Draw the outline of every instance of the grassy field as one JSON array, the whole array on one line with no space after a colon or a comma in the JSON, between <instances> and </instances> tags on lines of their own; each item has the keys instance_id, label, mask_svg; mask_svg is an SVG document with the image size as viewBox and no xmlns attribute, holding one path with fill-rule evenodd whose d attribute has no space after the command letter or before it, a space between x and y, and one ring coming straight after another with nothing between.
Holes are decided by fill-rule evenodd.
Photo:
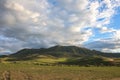
<instances>
[{"instance_id":1,"label":"grassy field","mask_svg":"<svg viewBox=\"0 0 120 80\"><path fill-rule=\"evenodd\" d=\"M26 63L0 63L0 80L120 80L120 67L87 67L71 66L44 66ZM7 78L9 79L6 79Z\"/></svg>"}]
</instances>

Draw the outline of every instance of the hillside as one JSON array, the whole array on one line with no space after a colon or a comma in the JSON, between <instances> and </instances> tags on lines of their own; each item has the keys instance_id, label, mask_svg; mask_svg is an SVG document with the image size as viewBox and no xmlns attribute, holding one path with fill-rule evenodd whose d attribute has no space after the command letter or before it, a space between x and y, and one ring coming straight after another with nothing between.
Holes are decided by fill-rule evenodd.
<instances>
[{"instance_id":1,"label":"hillside","mask_svg":"<svg viewBox=\"0 0 120 80\"><path fill-rule=\"evenodd\" d=\"M49 54L49 56L58 57L78 57L89 56L93 56L95 52L95 50L93 54L93 51L90 50L85 48L82 48L74 46L55 46L53 47L47 48L33 49L24 49L17 52L11 55L10 56L10 57L19 58L29 58L27 57L31 58L36 57L40 55L44 55L48 56Z\"/></svg>"},{"instance_id":2,"label":"hillside","mask_svg":"<svg viewBox=\"0 0 120 80\"><path fill-rule=\"evenodd\" d=\"M114 58L118 57L119 59L120 55L119 53L105 53L93 50L91 50L84 48L73 46L56 46L48 48L33 49L24 49L17 52L13 54L12 54L8 56L17 60L21 60L19 59L23 60L27 60L32 59L39 58L40 55L42 55L50 57L58 57L56 58L65 57L78 57L93 56L97 56L112 57L116 57Z\"/></svg>"},{"instance_id":3,"label":"hillside","mask_svg":"<svg viewBox=\"0 0 120 80\"><path fill-rule=\"evenodd\" d=\"M31 63L37 65L77 65L84 66L82 65L86 66L91 65L99 66L97 65L102 66L102 65L107 66L115 65L119 66L120 64L120 54L118 53L104 53L99 51L91 50L84 48L73 46L55 46L48 48L32 49L23 49L13 54L12 54L5 56L0 56L0 62L3 63L10 62L25 63L23 62L27 63Z\"/></svg>"}]
</instances>

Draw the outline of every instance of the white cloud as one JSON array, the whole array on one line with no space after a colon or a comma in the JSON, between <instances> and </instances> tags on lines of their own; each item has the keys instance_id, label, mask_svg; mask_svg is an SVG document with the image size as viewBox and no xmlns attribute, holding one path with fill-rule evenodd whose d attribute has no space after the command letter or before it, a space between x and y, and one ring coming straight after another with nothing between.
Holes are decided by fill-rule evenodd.
<instances>
[{"instance_id":1,"label":"white cloud","mask_svg":"<svg viewBox=\"0 0 120 80\"><path fill-rule=\"evenodd\" d=\"M116 1L106 0L100 2L96 0L91 2L88 0L11 0L0 0L0 18L1 16L0 25L0 36L4 37L5 43L0 46L1 50L3 48L11 51L14 52L22 48L26 47L37 48L42 47L46 47L58 44L63 45L81 45L85 42L89 40L89 39L93 34L92 28L98 28L100 29L103 34L103 32L105 33L109 32L114 33L114 29L112 29L106 26L106 25L110 23L111 16L112 17L115 13L115 7L118 7L120 4L118 4L120 1L114 0ZM105 3L106 7L104 10L103 8ZM4 41L0 37L0 42ZM14 46L18 46L16 48L12 47ZM9 43L11 45L6 45ZM118 34L117 32L114 34ZM11 47L6 47L9 46Z\"/></svg>"},{"instance_id":2,"label":"white cloud","mask_svg":"<svg viewBox=\"0 0 120 80\"><path fill-rule=\"evenodd\" d=\"M96 41L83 45L86 46L88 48L97 50L105 52L114 52L112 53L117 52L115 53L120 52L120 40L118 40L111 38L107 38L109 39L104 39L96 40Z\"/></svg>"},{"instance_id":3,"label":"white cloud","mask_svg":"<svg viewBox=\"0 0 120 80\"><path fill-rule=\"evenodd\" d=\"M15 16L18 18L20 19L18 20L24 21L22 22L27 21L31 19L36 22L38 18L40 15L39 13L31 11L27 9L22 5L18 4L20 3L14 2L10 2L8 1L5 6L6 6L6 8L13 10L15 13L15 14L13 16L17 15ZM18 13L16 14L16 11ZM12 13L11 12L11 14L12 14Z\"/></svg>"},{"instance_id":4,"label":"white cloud","mask_svg":"<svg viewBox=\"0 0 120 80\"><path fill-rule=\"evenodd\" d=\"M116 30L115 32L114 30L113 38L117 40L120 40L120 30Z\"/></svg>"}]
</instances>

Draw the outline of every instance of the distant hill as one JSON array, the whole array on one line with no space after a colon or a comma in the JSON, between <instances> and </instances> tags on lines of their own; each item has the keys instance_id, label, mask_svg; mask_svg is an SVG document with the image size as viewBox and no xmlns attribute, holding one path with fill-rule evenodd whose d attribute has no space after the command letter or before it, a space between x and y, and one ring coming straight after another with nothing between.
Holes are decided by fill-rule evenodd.
<instances>
[{"instance_id":1,"label":"distant hill","mask_svg":"<svg viewBox=\"0 0 120 80\"><path fill-rule=\"evenodd\" d=\"M27 60L32 59L39 58L39 55L43 55L48 56L60 58L61 57L78 57L93 56L101 56L105 57L118 58L120 57L120 53L104 53L99 51L93 50L91 50L84 48L73 46L58 46L60 45L48 48L33 49L24 49L17 52L13 54L12 54L8 56L16 60Z\"/></svg>"},{"instance_id":2,"label":"distant hill","mask_svg":"<svg viewBox=\"0 0 120 80\"><path fill-rule=\"evenodd\" d=\"M57 45L59 46L55 46L48 48L32 49L23 49L15 53L8 55L4 55L0 56L0 63L4 63L8 62L17 63L21 62L30 63L37 65L71 65L88 66L120 66L120 53L104 53L99 51L93 50L92 50L85 48L74 46L61 46Z\"/></svg>"}]
</instances>

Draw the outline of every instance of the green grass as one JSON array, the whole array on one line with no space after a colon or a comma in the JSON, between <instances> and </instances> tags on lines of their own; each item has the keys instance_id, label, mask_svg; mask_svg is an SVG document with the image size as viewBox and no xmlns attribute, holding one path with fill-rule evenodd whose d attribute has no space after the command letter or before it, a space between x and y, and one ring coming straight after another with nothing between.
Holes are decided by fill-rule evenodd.
<instances>
[{"instance_id":1,"label":"green grass","mask_svg":"<svg viewBox=\"0 0 120 80\"><path fill-rule=\"evenodd\" d=\"M4 76L5 71L9 71L10 73L10 77L11 79L9 80L120 80L120 67L87 67L71 66L45 66L35 65L31 63L30 64L24 63L0 63L0 80L2 80L2 79Z\"/></svg>"},{"instance_id":2,"label":"green grass","mask_svg":"<svg viewBox=\"0 0 120 80\"><path fill-rule=\"evenodd\" d=\"M66 60L66 58L56 58L58 59L54 58L56 59L52 58L40 58L42 59L38 59L35 61L40 62L51 63L62 62Z\"/></svg>"}]
</instances>

